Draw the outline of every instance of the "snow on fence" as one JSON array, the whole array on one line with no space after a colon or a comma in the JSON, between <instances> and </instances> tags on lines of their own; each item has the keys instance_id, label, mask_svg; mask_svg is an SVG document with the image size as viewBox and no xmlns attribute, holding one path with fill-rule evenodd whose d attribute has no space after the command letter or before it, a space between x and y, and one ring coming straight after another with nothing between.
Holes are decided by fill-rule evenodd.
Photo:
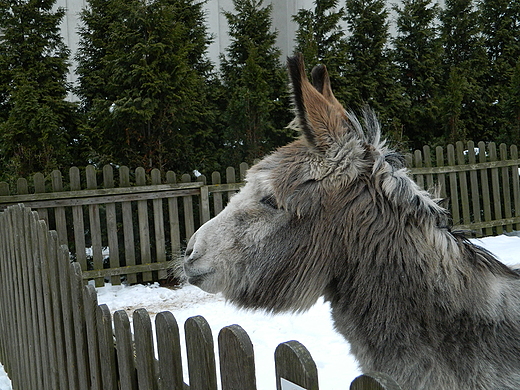
<instances>
[{"instance_id":1,"label":"snow on fence","mask_svg":"<svg viewBox=\"0 0 520 390\"><path fill-rule=\"evenodd\" d=\"M237 173L234 168L227 168L224 181L219 172L214 172L210 178L201 176L183 175L179 178L171 171L165 173L155 169L148 174L143 167L132 171L123 166L117 168L107 165L101 171L90 165L83 172L73 166L66 175L59 171L52 172L49 178L36 173L30 182L25 179L18 180L17 189L12 189L5 183L0 183L0 208L12 204L22 203L37 210L49 227L57 231L59 244L68 244L72 259L79 262L85 279L94 279L98 287L108 279L115 285L124 280L130 283L155 281L167 278L172 261L179 256L188 239L199 226L222 210L230 196L240 188L248 166L244 162ZM458 142L445 148L437 147L434 154L428 146L407 156L407 163L416 182L424 188L438 187L452 214L455 228L473 230L477 236L500 234L505 231L520 230L520 193L518 169L520 163L516 146L479 143L477 148L473 142Z\"/></svg>"},{"instance_id":2,"label":"snow on fence","mask_svg":"<svg viewBox=\"0 0 520 390\"><path fill-rule=\"evenodd\" d=\"M132 326L125 311L116 311L112 317L107 305L98 305L95 288L91 284L85 285L79 263L70 261L68 247L59 243L57 232L48 230L46 222L39 219L38 214L22 205L16 205L8 208L0 214L0 359L12 381L13 389L33 390L135 390L140 389L163 390L215 390L219 387L217 383L214 343L209 325L202 316L190 317L184 324L190 386L184 384L178 326L172 312L162 312L156 315L154 333L150 317L145 309L138 309L133 313ZM220 385L221 390L256 390L253 347L246 332L238 324L222 328L218 337ZM277 390L318 390L317 369L307 349L297 341L289 341L278 346L275 352ZM375 373L357 377L349 387L353 390L398 390L399 386L385 375Z\"/></svg>"}]
</instances>

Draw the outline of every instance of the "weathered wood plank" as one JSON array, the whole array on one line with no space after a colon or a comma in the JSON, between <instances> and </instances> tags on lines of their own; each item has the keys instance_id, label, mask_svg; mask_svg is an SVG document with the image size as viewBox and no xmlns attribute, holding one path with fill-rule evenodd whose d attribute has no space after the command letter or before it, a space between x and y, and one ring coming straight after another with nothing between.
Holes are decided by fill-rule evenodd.
<instances>
[{"instance_id":1,"label":"weathered wood plank","mask_svg":"<svg viewBox=\"0 0 520 390\"><path fill-rule=\"evenodd\" d=\"M59 384L58 359L56 349L56 342L54 322L54 314L51 288L54 286L50 284L49 257L49 237L47 224L40 219L38 229L38 240L41 252L39 257L40 262L41 282L43 298L43 309L46 313L44 317L44 324L46 332L46 346L48 349L48 356L49 362L47 367L49 375L51 388L60 389Z\"/></svg>"},{"instance_id":2,"label":"weathered wood plank","mask_svg":"<svg viewBox=\"0 0 520 390\"><path fill-rule=\"evenodd\" d=\"M491 187L492 199L494 215L494 220L498 220L502 219L502 202L501 198L500 185L499 172L498 168L490 168L491 182ZM498 157L497 156L496 143L492 142L488 145L489 151L489 158L491 162L496 162ZM503 233L503 226L497 226L496 231L499 235Z\"/></svg>"},{"instance_id":3,"label":"weathered wood plank","mask_svg":"<svg viewBox=\"0 0 520 390\"><path fill-rule=\"evenodd\" d=\"M91 389L91 382L88 350L87 328L85 314L83 291L84 285L83 283L81 267L79 263L75 262L70 264L70 283L71 299L73 310L74 333L76 348L76 358L78 374L79 390L87 390Z\"/></svg>"},{"instance_id":4,"label":"weathered wood plank","mask_svg":"<svg viewBox=\"0 0 520 390\"><path fill-rule=\"evenodd\" d=\"M223 202L222 193L218 192L214 192L212 193L213 197L213 202L214 214L215 216L219 214L223 209ZM211 181L213 186L221 184L221 176L219 172L213 172L212 174Z\"/></svg>"},{"instance_id":5,"label":"weathered wood plank","mask_svg":"<svg viewBox=\"0 0 520 390\"><path fill-rule=\"evenodd\" d=\"M180 225L178 203L178 198L169 197L168 200L168 211L170 234L171 246L171 250L172 258L176 258L176 257L180 252L181 245L180 230ZM166 179L167 183L172 184L176 184L176 176L174 172L168 171L166 175Z\"/></svg>"},{"instance_id":6,"label":"weathered wood plank","mask_svg":"<svg viewBox=\"0 0 520 390\"><path fill-rule=\"evenodd\" d=\"M134 353L132 333L130 326L130 322L127 313L123 310L119 310L114 313L114 328L116 344L119 376L121 385L121 389L130 390L138 390L137 375L134 359Z\"/></svg>"},{"instance_id":7,"label":"weathered wood plank","mask_svg":"<svg viewBox=\"0 0 520 390\"><path fill-rule=\"evenodd\" d=\"M214 352L214 345L211 330L206 320L201 316L187 318L185 325L186 348L187 354L190 390L217 390L216 368Z\"/></svg>"},{"instance_id":8,"label":"weathered wood plank","mask_svg":"<svg viewBox=\"0 0 520 390\"><path fill-rule=\"evenodd\" d=\"M481 198L479 189L478 176L477 171L469 171L470 181L470 193L473 217L473 222L478 223L482 221L481 213L480 198ZM468 145L468 160L470 164L475 164L476 162L475 146L473 142L469 140ZM475 232L478 237L482 236L482 229L475 229Z\"/></svg>"},{"instance_id":9,"label":"weathered wood plank","mask_svg":"<svg viewBox=\"0 0 520 390\"><path fill-rule=\"evenodd\" d=\"M137 202L138 221L139 231L139 242L141 263L143 264L152 262L150 243L150 231L148 213L148 202L145 200L141 200ZM136 185L143 186L146 184L146 177L144 168L141 167L136 169L135 173L136 175ZM152 281L152 272L146 272L142 274L142 281Z\"/></svg>"},{"instance_id":10,"label":"weathered wood plank","mask_svg":"<svg viewBox=\"0 0 520 390\"><path fill-rule=\"evenodd\" d=\"M389 376L385 374L381 373L367 373L363 375L359 376L351 383L350 390L401 390L401 387Z\"/></svg>"},{"instance_id":11,"label":"weathered wood plank","mask_svg":"<svg viewBox=\"0 0 520 390\"><path fill-rule=\"evenodd\" d=\"M92 251L93 269L103 269L102 238L101 222L100 217L99 205L95 204L88 205L90 226L90 236ZM96 169L92 165L86 166L86 181L88 189L97 189ZM96 288L104 285L104 280L98 277L95 281Z\"/></svg>"},{"instance_id":12,"label":"weathered wood plank","mask_svg":"<svg viewBox=\"0 0 520 390\"><path fill-rule=\"evenodd\" d=\"M114 342L112 328L112 320L109 308L106 304L97 305L97 331L99 354L100 370L103 388L103 390L118 390L116 367L116 358L114 346Z\"/></svg>"},{"instance_id":13,"label":"weathered wood plank","mask_svg":"<svg viewBox=\"0 0 520 390\"><path fill-rule=\"evenodd\" d=\"M195 230L195 226L193 206L193 200L191 195L182 197L184 214L185 236L188 240L192 236ZM187 183L191 181L191 175L185 174L180 178L183 183Z\"/></svg>"},{"instance_id":14,"label":"weathered wood plank","mask_svg":"<svg viewBox=\"0 0 520 390\"><path fill-rule=\"evenodd\" d=\"M467 224L471 223L470 212L469 197L468 190L467 177L467 173L464 171L458 173L458 177L460 193L460 197L462 214L462 223ZM465 159L464 152L465 148L462 142L458 141L456 144L456 160L459 165L465 164Z\"/></svg>"},{"instance_id":15,"label":"weathered wood plank","mask_svg":"<svg viewBox=\"0 0 520 390\"><path fill-rule=\"evenodd\" d=\"M73 228L76 257L76 261L78 261L81 266L82 270L87 270L85 235L85 230L83 208L82 206L72 206ZM71 191L76 191L81 189L80 171L76 166L69 169L70 185Z\"/></svg>"},{"instance_id":16,"label":"weathered wood plank","mask_svg":"<svg viewBox=\"0 0 520 390\"><path fill-rule=\"evenodd\" d=\"M415 150L414 153L413 159L415 168L422 168L422 152L419 150ZM415 180L418 185L422 188L425 189L424 182L424 178L423 174L415 174Z\"/></svg>"},{"instance_id":17,"label":"weathered wood plank","mask_svg":"<svg viewBox=\"0 0 520 390\"><path fill-rule=\"evenodd\" d=\"M121 202L123 230L123 237L125 253L125 262L126 266L136 266L136 252L134 234L133 214L132 209L132 203L129 201ZM119 186L125 188L130 187L130 173L129 168L125 166L121 166L119 170L120 179ZM133 284L137 282L137 276L134 274L128 274L127 279L128 283Z\"/></svg>"},{"instance_id":18,"label":"weathered wood plank","mask_svg":"<svg viewBox=\"0 0 520 390\"><path fill-rule=\"evenodd\" d=\"M117 227L116 208L116 203L106 203L106 221L109 256L109 260L110 268L116 268L120 266L119 259L118 226ZM103 184L104 188L114 188L114 177L112 165L105 165L103 168ZM110 280L113 285L119 285L122 280L118 277L113 275Z\"/></svg>"},{"instance_id":19,"label":"weathered wood plank","mask_svg":"<svg viewBox=\"0 0 520 390\"><path fill-rule=\"evenodd\" d=\"M503 216L507 219L512 217L511 189L510 180L510 167L501 167L501 174L502 196ZM499 147L500 153L500 160L505 162L508 158L508 151L506 145L502 143ZM506 232L511 232L513 229L513 225L509 224L505 226Z\"/></svg>"},{"instance_id":20,"label":"weathered wood plank","mask_svg":"<svg viewBox=\"0 0 520 390\"><path fill-rule=\"evenodd\" d=\"M102 380L99 356L99 348L97 328L97 307L98 305L96 291L94 286L90 285L85 286L83 291L84 301L84 308L86 327L87 343L88 347L89 365L91 389L94 390L102 390Z\"/></svg>"},{"instance_id":21,"label":"weathered wood plank","mask_svg":"<svg viewBox=\"0 0 520 390\"><path fill-rule=\"evenodd\" d=\"M218 336L219 353L220 367L222 390L234 390L241 389L256 390L256 385L255 364L253 346L249 337L245 331L238 325L232 325L221 329ZM240 367L239 371L236 367Z\"/></svg>"},{"instance_id":22,"label":"weathered wood plank","mask_svg":"<svg viewBox=\"0 0 520 390\"><path fill-rule=\"evenodd\" d=\"M133 315L133 319L135 343L135 350L137 374L139 389L158 390L158 382L155 373L155 357L153 345L153 336L151 322L150 318L146 309L142 308L134 311Z\"/></svg>"},{"instance_id":23,"label":"weathered wood plank","mask_svg":"<svg viewBox=\"0 0 520 390\"><path fill-rule=\"evenodd\" d=\"M516 217L520 216L520 186L519 177L520 173L518 165L512 165L511 168L512 179L513 197L514 208ZM516 145L512 145L510 148L511 159L518 160L518 149ZM514 225L514 230L520 230L520 225L518 224Z\"/></svg>"},{"instance_id":24,"label":"weathered wood plank","mask_svg":"<svg viewBox=\"0 0 520 390\"><path fill-rule=\"evenodd\" d=\"M43 174L38 172L33 175L33 180L34 190L35 194L41 194L46 193L46 191L45 178ZM40 219L42 219L46 221L47 225L49 224L48 211L47 209L43 208L37 210L40 217Z\"/></svg>"},{"instance_id":25,"label":"weathered wood plank","mask_svg":"<svg viewBox=\"0 0 520 390\"><path fill-rule=\"evenodd\" d=\"M179 329L176 321L172 313L165 311L157 314L155 319L157 344L159 377L159 388L162 390L183 390L184 387Z\"/></svg>"},{"instance_id":26,"label":"weathered wood plank","mask_svg":"<svg viewBox=\"0 0 520 390\"><path fill-rule=\"evenodd\" d=\"M452 215L453 220L456 225L461 223L460 210L458 190L457 176L457 172L453 171L448 174L449 184L449 198L451 207ZM455 153L454 146L451 144L447 146L447 153L448 165L455 165Z\"/></svg>"},{"instance_id":27,"label":"weathered wood plank","mask_svg":"<svg viewBox=\"0 0 520 390\"><path fill-rule=\"evenodd\" d=\"M275 351L275 366L277 390L282 390L282 378L290 382L309 390L318 390L318 375L315 363L306 347L298 341L290 341L279 344Z\"/></svg>"},{"instance_id":28,"label":"weathered wood plank","mask_svg":"<svg viewBox=\"0 0 520 390\"><path fill-rule=\"evenodd\" d=\"M446 199L447 197L447 187L446 183L445 174L440 172L437 176L438 185L439 185L440 194L441 198ZM436 162L438 167L443 167L444 165L444 152L442 147L438 146L437 148L436 146Z\"/></svg>"},{"instance_id":29,"label":"weathered wood plank","mask_svg":"<svg viewBox=\"0 0 520 390\"><path fill-rule=\"evenodd\" d=\"M54 208L54 214L56 226L56 229L58 236L59 245L66 245L68 242L67 225L65 213L65 208L61 206ZM57 192L63 192L63 183L61 171L57 170L53 170L51 174L52 191Z\"/></svg>"},{"instance_id":30,"label":"weathered wood plank","mask_svg":"<svg viewBox=\"0 0 520 390\"><path fill-rule=\"evenodd\" d=\"M484 221L492 221L491 208L491 201L489 189L489 173L487 169L481 169L480 172L482 199ZM487 150L486 146L484 142L478 142L479 152L479 160L483 165L487 160ZM485 235L491 235L493 231L491 227L486 227L485 231Z\"/></svg>"},{"instance_id":31,"label":"weathered wood plank","mask_svg":"<svg viewBox=\"0 0 520 390\"><path fill-rule=\"evenodd\" d=\"M152 201L153 209L154 230L155 238L156 254L155 258L156 262L166 262L166 246L165 227L163 209L163 199L155 199ZM153 169L151 173L151 179L152 185L157 185L161 184L161 180L160 171L157 169ZM165 272L161 271L158 276L159 279L165 279L167 276Z\"/></svg>"}]
</instances>

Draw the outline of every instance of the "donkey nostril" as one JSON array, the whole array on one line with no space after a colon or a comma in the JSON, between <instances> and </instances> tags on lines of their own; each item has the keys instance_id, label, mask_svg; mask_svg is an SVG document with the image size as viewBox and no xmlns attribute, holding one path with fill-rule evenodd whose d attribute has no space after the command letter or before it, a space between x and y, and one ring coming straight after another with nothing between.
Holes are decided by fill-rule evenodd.
<instances>
[{"instance_id":1,"label":"donkey nostril","mask_svg":"<svg viewBox=\"0 0 520 390\"><path fill-rule=\"evenodd\" d=\"M193 252L193 247L190 247L186 249L185 252L185 257L189 257Z\"/></svg>"}]
</instances>

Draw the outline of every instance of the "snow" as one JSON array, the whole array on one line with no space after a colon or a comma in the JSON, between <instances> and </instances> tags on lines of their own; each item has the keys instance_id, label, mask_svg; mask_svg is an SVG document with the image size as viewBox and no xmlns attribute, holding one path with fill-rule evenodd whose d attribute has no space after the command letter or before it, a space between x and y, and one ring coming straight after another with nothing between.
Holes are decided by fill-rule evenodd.
<instances>
[{"instance_id":1,"label":"snow","mask_svg":"<svg viewBox=\"0 0 520 390\"><path fill-rule=\"evenodd\" d=\"M321 300L307 312L302 314L286 314L272 315L257 311L240 310L225 302L222 296L208 294L193 286L186 286L179 289L161 288L158 284L127 286L113 286L108 284L104 287L98 288L98 303L107 305L111 311L124 310L131 316L135 309L145 307L152 316L162 311L172 311L178 323L182 338L184 321L191 316L202 315L209 323L213 331L216 346L218 333L222 327L233 324L238 324L244 328L250 337L254 347L258 390L275 389L274 352L278 344L290 340L298 340L307 347L316 363L318 370L320 388L331 390L345 389L346 383L350 383L360 372L354 359L349 353L349 345L342 337L334 331L330 314L329 305ZM512 265L519 264L520 240L519 235L502 235L497 237L489 237L473 241L494 253L505 263ZM10 381L0 365L0 390L11 390ZM184 380L188 382L186 371Z\"/></svg>"}]
</instances>

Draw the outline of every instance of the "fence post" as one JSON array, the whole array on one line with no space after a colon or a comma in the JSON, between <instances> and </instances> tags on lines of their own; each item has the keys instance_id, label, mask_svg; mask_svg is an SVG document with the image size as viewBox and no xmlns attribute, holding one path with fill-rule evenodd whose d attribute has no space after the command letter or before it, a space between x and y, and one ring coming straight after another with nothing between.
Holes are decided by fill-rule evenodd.
<instances>
[{"instance_id":1,"label":"fence post","mask_svg":"<svg viewBox=\"0 0 520 390\"><path fill-rule=\"evenodd\" d=\"M377 372L373 372L371 373L367 373L358 377L351 383L350 390L401 390L401 387L389 376L385 374Z\"/></svg>"},{"instance_id":2,"label":"fence post","mask_svg":"<svg viewBox=\"0 0 520 390\"><path fill-rule=\"evenodd\" d=\"M218 338L220 367L222 390L237 390L241 389L256 390L256 383L254 353L253 346L249 337L243 328L238 325L233 325L221 328ZM239 371L236 367L240 367Z\"/></svg>"},{"instance_id":3,"label":"fence post","mask_svg":"<svg viewBox=\"0 0 520 390\"><path fill-rule=\"evenodd\" d=\"M186 348L187 352L190 390L217 390L216 366L215 362L213 337L208 322L201 316L196 316L186 319L185 326Z\"/></svg>"},{"instance_id":4,"label":"fence post","mask_svg":"<svg viewBox=\"0 0 520 390\"><path fill-rule=\"evenodd\" d=\"M299 342L294 340L279 344L275 351L275 365L277 390L282 390L282 381L283 379L302 387L307 390L318 390L318 375L316 366L309 352L305 346Z\"/></svg>"}]
</instances>

